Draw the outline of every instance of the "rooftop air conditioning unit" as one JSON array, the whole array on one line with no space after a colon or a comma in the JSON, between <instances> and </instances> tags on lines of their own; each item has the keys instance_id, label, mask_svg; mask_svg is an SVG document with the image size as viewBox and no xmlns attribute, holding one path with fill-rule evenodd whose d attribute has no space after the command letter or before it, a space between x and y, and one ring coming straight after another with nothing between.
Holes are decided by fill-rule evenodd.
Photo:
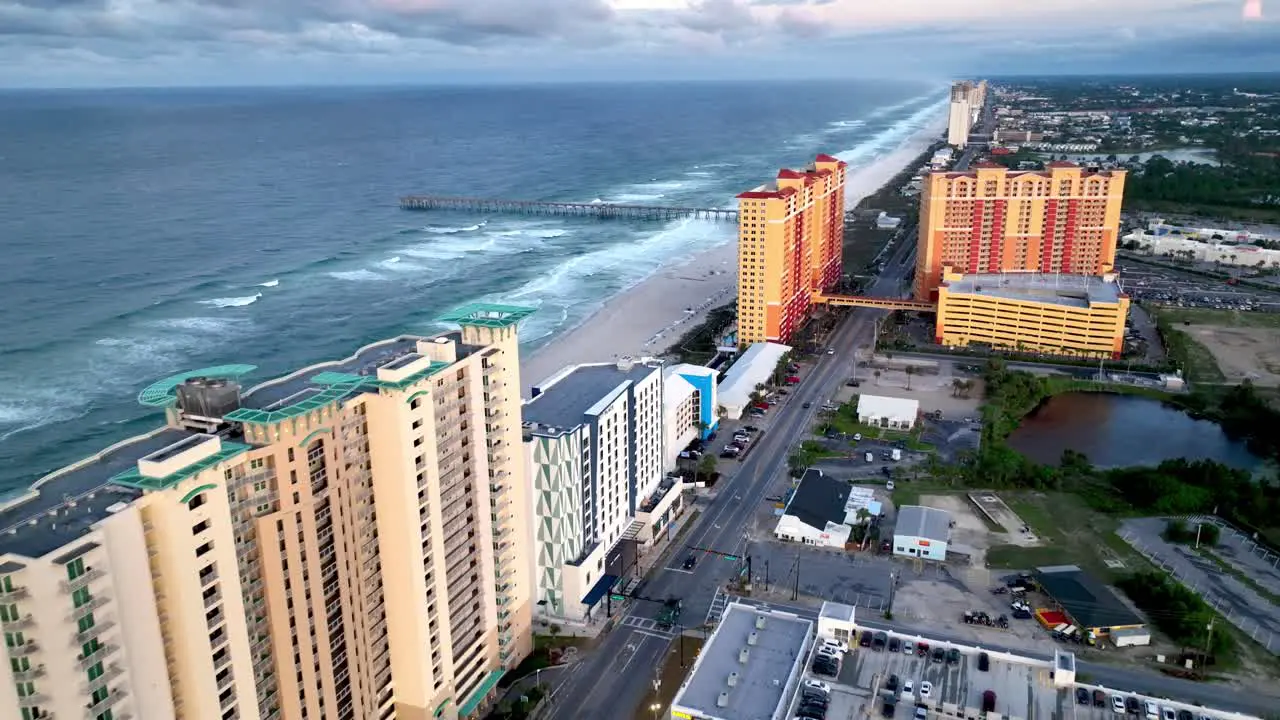
<instances>
[{"instance_id":1,"label":"rooftop air conditioning unit","mask_svg":"<svg viewBox=\"0 0 1280 720\"><path fill-rule=\"evenodd\" d=\"M728 687L736 687L738 683L739 676L737 672L733 672L728 675L727 682Z\"/></svg>"},{"instance_id":2,"label":"rooftop air conditioning unit","mask_svg":"<svg viewBox=\"0 0 1280 720\"><path fill-rule=\"evenodd\" d=\"M717 702L717 707L722 708L727 707L729 700L729 692L722 692L718 695Z\"/></svg>"}]
</instances>

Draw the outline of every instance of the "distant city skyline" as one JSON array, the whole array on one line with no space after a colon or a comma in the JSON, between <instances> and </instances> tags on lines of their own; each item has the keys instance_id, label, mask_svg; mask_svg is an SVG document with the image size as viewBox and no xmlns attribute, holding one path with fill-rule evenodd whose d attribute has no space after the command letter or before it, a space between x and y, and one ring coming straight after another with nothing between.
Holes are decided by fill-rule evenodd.
<instances>
[{"instance_id":1,"label":"distant city skyline","mask_svg":"<svg viewBox=\"0 0 1280 720\"><path fill-rule=\"evenodd\" d=\"M734 79L867 76L936 79L979 74L1043 74L1237 72L1280 68L1280 23L1265 13L1262 0L1045 0L1027 4L988 0L902 0L888 4L855 0L278 0L268 3L203 0L66 3L58 0L0 0L0 87L48 87L348 84L579 80Z\"/></svg>"}]
</instances>

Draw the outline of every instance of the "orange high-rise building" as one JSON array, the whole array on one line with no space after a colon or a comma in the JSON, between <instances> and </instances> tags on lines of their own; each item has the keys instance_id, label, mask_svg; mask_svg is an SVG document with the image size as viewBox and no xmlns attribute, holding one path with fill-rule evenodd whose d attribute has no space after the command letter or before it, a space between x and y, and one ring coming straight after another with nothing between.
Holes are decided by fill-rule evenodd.
<instances>
[{"instance_id":1,"label":"orange high-rise building","mask_svg":"<svg viewBox=\"0 0 1280 720\"><path fill-rule=\"evenodd\" d=\"M802 171L782 169L775 181L739 195L738 342L744 344L770 341L786 342L803 323L814 295L835 288L842 275L845 162L828 155L819 155L810 167Z\"/></svg>"},{"instance_id":2,"label":"orange high-rise building","mask_svg":"<svg viewBox=\"0 0 1280 720\"><path fill-rule=\"evenodd\" d=\"M1100 275L1113 271L1125 177L1125 170L1092 171L1068 162L1051 162L1045 171L1012 171L993 163L981 163L969 172L940 172L931 174L922 192L914 294L920 300L935 300L946 267L965 274L1024 272Z\"/></svg>"}]
</instances>

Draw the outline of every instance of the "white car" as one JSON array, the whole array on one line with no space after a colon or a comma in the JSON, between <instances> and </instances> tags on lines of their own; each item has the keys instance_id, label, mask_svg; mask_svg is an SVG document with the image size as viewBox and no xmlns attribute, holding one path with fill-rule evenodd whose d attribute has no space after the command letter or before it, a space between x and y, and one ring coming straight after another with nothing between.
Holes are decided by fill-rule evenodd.
<instances>
[{"instance_id":1,"label":"white car","mask_svg":"<svg viewBox=\"0 0 1280 720\"><path fill-rule=\"evenodd\" d=\"M854 440L859 442L863 439L861 433L855 433L853 437Z\"/></svg>"},{"instance_id":2,"label":"white car","mask_svg":"<svg viewBox=\"0 0 1280 720\"><path fill-rule=\"evenodd\" d=\"M804 687L820 691L826 694L830 694L831 690L830 685L819 680L813 678L804 680Z\"/></svg>"},{"instance_id":3,"label":"white car","mask_svg":"<svg viewBox=\"0 0 1280 720\"><path fill-rule=\"evenodd\" d=\"M903 653L909 655L914 655L915 650L913 642L909 640L904 640L902 647Z\"/></svg>"},{"instance_id":4,"label":"white car","mask_svg":"<svg viewBox=\"0 0 1280 720\"><path fill-rule=\"evenodd\" d=\"M832 648L841 653L847 653L849 649L848 645L840 640L828 638L823 638L821 641L821 646Z\"/></svg>"},{"instance_id":5,"label":"white car","mask_svg":"<svg viewBox=\"0 0 1280 720\"><path fill-rule=\"evenodd\" d=\"M833 355L835 354L835 350L833 349L828 349L826 354L829 355Z\"/></svg>"},{"instance_id":6,"label":"white car","mask_svg":"<svg viewBox=\"0 0 1280 720\"><path fill-rule=\"evenodd\" d=\"M886 491L892 491L895 489L895 485L894 480L891 479L886 482Z\"/></svg>"},{"instance_id":7,"label":"white car","mask_svg":"<svg viewBox=\"0 0 1280 720\"><path fill-rule=\"evenodd\" d=\"M1126 714L1126 709L1124 699L1118 695L1112 695L1112 709L1115 714Z\"/></svg>"},{"instance_id":8,"label":"white car","mask_svg":"<svg viewBox=\"0 0 1280 720\"><path fill-rule=\"evenodd\" d=\"M836 660L840 659L842 654L838 649L831 646L824 646L819 647L817 650L817 655Z\"/></svg>"},{"instance_id":9,"label":"white car","mask_svg":"<svg viewBox=\"0 0 1280 720\"><path fill-rule=\"evenodd\" d=\"M909 679L903 682L901 693L904 695L912 695L914 688L913 681Z\"/></svg>"},{"instance_id":10,"label":"white car","mask_svg":"<svg viewBox=\"0 0 1280 720\"><path fill-rule=\"evenodd\" d=\"M933 687L930 681L924 681L921 683L919 696L923 699L927 699L931 696L932 688Z\"/></svg>"}]
</instances>

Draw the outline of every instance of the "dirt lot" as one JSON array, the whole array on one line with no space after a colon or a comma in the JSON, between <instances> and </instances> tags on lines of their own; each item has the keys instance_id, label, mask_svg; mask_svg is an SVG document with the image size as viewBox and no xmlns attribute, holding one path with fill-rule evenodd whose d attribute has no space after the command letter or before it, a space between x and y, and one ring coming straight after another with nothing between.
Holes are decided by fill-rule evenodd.
<instances>
[{"instance_id":1,"label":"dirt lot","mask_svg":"<svg viewBox=\"0 0 1280 720\"><path fill-rule=\"evenodd\" d=\"M1257 385L1267 387L1280 387L1280 329L1256 327L1230 327L1207 325L1193 325L1180 328L1208 350L1229 382L1236 383L1247 378Z\"/></svg>"},{"instance_id":2,"label":"dirt lot","mask_svg":"<svg viewBox=\"0 0 1280 720\"><path fill-rule=\"evenodd\" d=\"M1003 533L993 533L963 495L922 495L919 499L920 505L948 511L955 526L951 530L950 549L970 555L970 564L975 567L985 567L987 549L993 545L1011 542Z\"/></svg>"}]
</instances>

